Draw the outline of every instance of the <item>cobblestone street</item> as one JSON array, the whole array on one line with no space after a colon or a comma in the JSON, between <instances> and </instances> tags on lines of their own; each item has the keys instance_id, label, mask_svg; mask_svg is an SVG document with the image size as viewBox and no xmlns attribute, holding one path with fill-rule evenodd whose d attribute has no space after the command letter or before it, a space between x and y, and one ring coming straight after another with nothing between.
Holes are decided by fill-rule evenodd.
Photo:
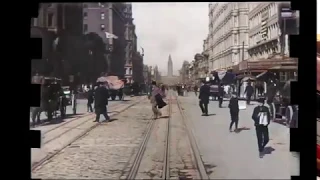
<instances>
[{"instance_id":1,"label":"cobblestone street","mask_svg":"<svg viewBox=\"0 0 320 180\"><path fill-rule=\"evenodd\" d=\"M111 118L114 121L106 123L101 123L94 129L88 133L82 138L72 144L63 150L51 159L35 169L32 174L32 178L53 179L75 179L84 178L93 179L97 178L106 179L118 179L125 173L131 159L134 155L137 147L141 141L141 137L151 117L150 105L147 100L143 100L141 103L126 110L122 113Z\"/></svg>"}]
</instances>

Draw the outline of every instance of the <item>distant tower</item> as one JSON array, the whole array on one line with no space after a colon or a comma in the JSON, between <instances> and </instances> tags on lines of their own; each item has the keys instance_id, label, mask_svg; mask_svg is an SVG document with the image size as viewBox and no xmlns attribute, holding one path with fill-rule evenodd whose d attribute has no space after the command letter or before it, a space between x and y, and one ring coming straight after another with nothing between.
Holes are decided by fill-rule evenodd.
<instances>
[{"instance_id":1,"label":"distant tower","mask_svg":"<svg viewBox=\"0 0 320 180\"><path fill-rule=\"evenodd\" d=\"M173 75L173 65L171 57L171 55L169 55L168 64L168 68L167 75L168 77L172 77Z\"/></svg>"}]
</instances>

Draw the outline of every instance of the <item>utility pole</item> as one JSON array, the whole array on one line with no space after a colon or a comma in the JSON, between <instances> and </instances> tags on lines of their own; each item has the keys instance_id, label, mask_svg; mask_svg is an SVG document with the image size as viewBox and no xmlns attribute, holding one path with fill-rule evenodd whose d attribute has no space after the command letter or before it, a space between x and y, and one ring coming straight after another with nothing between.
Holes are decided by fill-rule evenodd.
<instances>
[{"instance_id":1,"label":"utility pole","mask_svg":"<svg viewBox=\"0 0 320 180\"><path fill-rule=\"evenodd\" d=\"M286 38L286 18L285 17L281 17L284 19L282 19L283 23L282 38L282 50L281 48L282 52L282 60L284 60L285 52L285 46L286 42L285 44Z\"/></svg>"}]
</instances>

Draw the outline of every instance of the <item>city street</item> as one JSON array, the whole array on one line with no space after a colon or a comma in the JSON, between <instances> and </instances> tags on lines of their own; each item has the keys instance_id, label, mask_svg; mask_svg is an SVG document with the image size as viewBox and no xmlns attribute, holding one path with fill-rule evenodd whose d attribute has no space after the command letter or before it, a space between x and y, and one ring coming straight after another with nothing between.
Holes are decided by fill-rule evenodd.
<instances>
[{"instance_id":1,"label":"city street","mask_svg":"<svg viewBox=\"0 0 320 180\"><path fill-rule=\"evenodd\" d=\"M78 99L77 102L77 115L73 115L72 106L67 106L66 112L67 116L68 117L64 120L66 121L70 120L70 118L82 116L87 114L87 100L85 99ZM42 124L47 121L47 115L46 117L45 112L42 112L40 116L41 125ZM110 107L123 103L123 101L120 101L116 100L114 101L109 101L109 105ZM125 100L129 100L133 98L129 96L127 96L126 95ZM31 115L31 111L30 114L30 125L32 122ZM91 105L94 106L94 104ZM31 129L33 129L32 127Z\"/></svg>"},{"instance_id":2,"label":"city street","mask_svg":"<svg viewBox=\"0 0 320 180\"><path fill-rule=\"evenodd\" d=\"M58 179L63 178L72 179L85 178L94 179L98 178L107 179L118 179L128 171L128 165L133 159L138 147L145 129L151 118L152 113L149 109L150 105L145 97L137 97L137 101L141 101L137 105L129 106L125 111L123 107L112 110L124 111L118 115L111 113L111 122L101 124L92 122L94 116L92 116L86 120L81 120L87 122L85 126L69 128L71 132L77 129L88 129L92 128L92 131L86 133L77 140L66 143L67 147L61 147L63 150L50 159L48 159L40 165L33 169L32 176L34 178L41 178ZM55 147L60 146L62 141L70 136L75 136L75 133L71 134L60 134L63 136L53 143L49 142L49 143L44 142L47 147L40 148L42 149L57 148ZM42 154L40 153L34 153L35 156Z\"/></svg>"},{"instance_id":3,"label":"city street","mask_svg":"<svg viewBox=\"0 0 320 180\"><path fill-rule=\"evenodd\" d=\"M170 177L176 178L184 173L188 176L198 177L196 161L202 163L203 168L210 179L289 179L291 175L298 175L299 163L298 155L289 152L289 129L281 124L271 123L269 127L270 141L266 148L266 153L263 158L259 158L255 131L251 117L254 105L247 106L247 110L241 110L239 127L242 131L230 133L228 129L229 123L228 101L224 101L223 108L218 108L217 101L210 101L208 117L201 116L197 98L192 92L188 96L183 97L179 96L178 101L182 110L180 111L174 97L167 97L168 106L162 109L163 117L155 121L154 125L150 125L152 114L149 100L144 97L134 97L129 101L119 102L119 105L114 105L109 108L110 115L114 121L107 123L93 123L94 114L87 115L64 125L55 125L43 126L36 128L42 131L42 149L32 149L32 164L40 164L31 169L33 178L81 178L126 179L133 176L138 179L149 178L162 178L165 171L165 165L163 159L168 156L170 164ZM169 143L170 152L165 156L167 125L171 132ZM146 136L150 136L146 142L140 161L135 160L139 155ZM140 164L137 169L137 175L132 175L132 168L136 163ZM192 143L189 135L190 129L194 137L196 148ZM199 161L194 159L199 154ZM147 134L149 128L151 133Z\"/></svg>"},{"instance_id":4,"label":"city street","mask_svg":"<svg viewBox=\"0 0 320 180\"><path fill-rule=\"evenodd\" d=\"M224 101L223 108L218 108L218 101L210 101L209 108L209 117L201 116L201 112L198 104L199 100L190 92L188 97L178 97L189 120L192 124L194 129L194 134L204 163L207 171L211 179L290 179L290 175L299 175L299 159L289 152L289 129L282 125L272 122L269 126L270 141L266 148L266 154L263 158L259 158L256 134L251 116L255 105L249 105L246 110L240 110L239 119L239 127L241 130L239 133L229 132L229 128L230 118L228 106L228 101Z\"/></svg>"}]
</instances>

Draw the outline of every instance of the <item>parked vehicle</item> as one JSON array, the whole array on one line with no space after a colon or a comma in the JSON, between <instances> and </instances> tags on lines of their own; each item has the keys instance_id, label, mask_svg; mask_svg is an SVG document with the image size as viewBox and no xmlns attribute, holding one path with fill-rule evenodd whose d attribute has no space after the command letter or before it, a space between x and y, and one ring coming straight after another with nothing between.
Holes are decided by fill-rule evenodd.
<instances>
[{"instance_id":1,"label":"parked vehicle","mask_svg":"<svg viewBox=\"0 0 320 180\"><path fill-rule=\"evenodd\" d=\"M53 77L44 77L42 81L42 90L47 92L48 100L49 101L42 101L42 112L43 110L50 121L52 117L57 116L58 112L60 113L60 118L64 118L66 114L66 107L65 98L61 85L61 79L60 79Z\"/></svg>"},{"instance_id":2,"label":"parked vehicle","mask_svg":"<svg viewBox=\"0 0 320 180\"><path fill-rule=\"evenodd\" d=\"M111 100L115 100L117 95L119 99L119 100L123 100L123 92L125 81L121 79L117 76L103 76L99 78L98 77L97 82L100 82L105 83L106 88L109 90L109 93Z\"/></svg>"}]
</instances>

